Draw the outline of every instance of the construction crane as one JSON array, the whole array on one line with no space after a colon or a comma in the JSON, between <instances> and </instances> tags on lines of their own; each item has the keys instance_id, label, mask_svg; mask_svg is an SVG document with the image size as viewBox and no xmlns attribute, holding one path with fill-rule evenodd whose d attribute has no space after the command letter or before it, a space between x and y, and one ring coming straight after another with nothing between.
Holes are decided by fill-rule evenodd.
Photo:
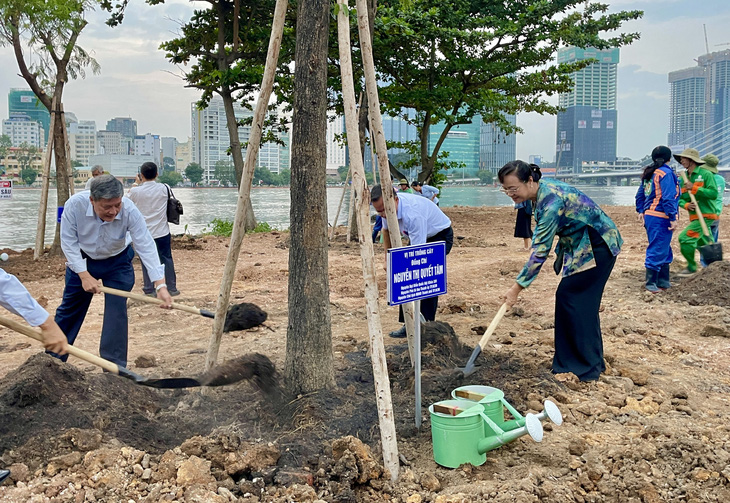
<instances>
[{"instance_id":1,"label":"construction crane","mask_svg":"<svg viewBox=\"0 0 730 503\"><path fill-rule=\"evenodd\" d=\"M710 54L709 46L708 42L706 26L707 25L703 24L704 35L706 48L706 53L709 54Z\"/></svg>"}]
</instances>

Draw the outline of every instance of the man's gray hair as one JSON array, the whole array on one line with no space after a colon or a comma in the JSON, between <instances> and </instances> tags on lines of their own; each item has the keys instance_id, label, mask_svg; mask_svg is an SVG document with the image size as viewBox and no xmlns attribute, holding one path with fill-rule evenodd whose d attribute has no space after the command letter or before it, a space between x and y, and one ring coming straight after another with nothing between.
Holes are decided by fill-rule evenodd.
<instances>
[{"instance_id":1,"label":"man's gray hair","mask_svg":"<svg viewBox=\"0 0 730 503\"><path fill-rule=\"evenodd\" d=\"M110 173L93 178L90 185L90 193L91 199L97 201L101 199L112 199L122 197L124 193L124 189L123 184L112 175Z\"/></svg>"},{"instance_id":2,"label":"man's gray hair","mask_svg":"<svg viewBox=\"0 0 730 503\"><path fill-rule=\"evenodd\" d=\"M104 167L100 165L96 165L91 169L91 173L92 175L96 173L97 173L100 175L104 173Z\"/></svg>"}]
</instances>

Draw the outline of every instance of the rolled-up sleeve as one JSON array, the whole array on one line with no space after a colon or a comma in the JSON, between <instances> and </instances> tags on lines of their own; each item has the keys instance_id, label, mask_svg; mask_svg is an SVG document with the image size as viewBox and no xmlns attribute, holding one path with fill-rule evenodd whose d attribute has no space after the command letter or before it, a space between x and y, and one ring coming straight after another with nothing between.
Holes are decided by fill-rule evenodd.
<instances>
[{"instance_id":1,"label":"rolled-up sleeve","mask_svg":"<svg viewBox=\"0 0 730 503\"><path fill-rule=\"evenodd\" d=\"M67 260L66 265L74 272L78 274L87 271L86 259L82 257L78 234L78 212L82 211L74 205L73 202L68 202L62 214L60 234L62 250Z\"/></svg>"},{"instance_id":2,"label":"rolled-up sleeve","mask_svg":"<svg viewBox=\"0 0 730 503\"><path fill-rule=\"evenodd\" d=\"M0 305L12 312L24 318L29 325L34 326L38 326L45 322L48 318L49 314L30 294L17 278L0 269Z\"/></svg>"},{"instance_id":3,"label":"rolled-up sleeve","mask_svg":"<svg viewBox=\"0 0 730 503\"><path fill-rule=\"evenodd\" d=\"M144 218L141 213L135 206L125 207L125 211L130 211L129 222L129 230L135 250L139 256L147 271L152 282L164 279L164 267L160 262L159 257L155 243L146 225Z\"/></svg>"}]
</instances>

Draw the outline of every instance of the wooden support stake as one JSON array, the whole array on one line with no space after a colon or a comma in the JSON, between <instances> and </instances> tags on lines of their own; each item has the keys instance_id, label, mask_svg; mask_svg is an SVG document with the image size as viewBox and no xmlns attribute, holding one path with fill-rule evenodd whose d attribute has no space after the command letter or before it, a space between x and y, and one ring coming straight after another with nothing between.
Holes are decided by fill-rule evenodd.
<instances>
[{"instance_id":1,"label":"wooden support stake","mask_svg":"<svg viewBox=\"0 0 730 503\"><path fill-rule=\"evenodd\" d=\"M65 121L65 113L63 104L59 104L60 116L63 132L63 139L66 158L66 169L67 181L69 189L69 197L75 194L73 179L73 170L70 153L70 145L68 139L68 133Z\"/></svg>"},{"instance_id":2,"label":"wooden support stake","mask_svg":"<svg viewBox=\"0 0 730 503\"><path fill-rule=\"evenodd\" d=\"M38 260L44 251L44 246L46 223L46 216L48 201L48 195L50 179L50 168L52 155L54 144L53 139L53 135L57 113L56 110L56 100L54 96L52 101L51 112L51 119L49 129L49 135L44 158L43 170L41 182L41 196L38 213L37 231L34 251L33 256L34 260Z\"/></svg>"},{"instance_id":3,"label":"wooden support stake","mask_svg":"<svg viewBox=\"0 0 730 503\"><path fill-rule=\"evenodd\" d=\"M346 176L345 185L343 188L338 206L332 226L330 230L329 239L331 240L335 234L335 230L337 226L337 223L341 209L345 194L346 194L349 183L351 176L351 170L348 166L348 171Z\"/></svg>"},{"instance_id":4,"label":"wooden support stake","mask_svg":"<svg viewBox=\"0 0 730 503\"><path fill-rule=\"evenodd\" d=\"M378 164L389 233L391 241L390 245L394 248L402 246L401 234L398 223L392 187L388 156L380 107L369 26L367 0L357 0L357 13L359 37L362 56L369 110L369 114L372 120L371 139L375 138L375 146L378 159ZM408 341L409 353L412 367L415 363L414 332L415 319L414 306L413 301L402 305Z\"/></svg>"},{"instance_id":5,"label":"wooden support stake","mask_svg":"<svg viewBox=\"0 0 730 503\"><path fill-rule=\"evenodd\" d=\"M206 370L210 369L216 364L232 287L232 283L245 231L246 211L250 202L250 191L257 157L259 150L266 110L272 91L281 44L285 18L288 0L277 0L272 25L266 63L259 96L254 113L244 167L240 185L230 244L225 265L215 312L215 317L206 360Z\"/></svg>"},{"instance_id":6,"label":"wooden support stake","mask_svg":"<svg viewBox=\"0 0 730 503\"><path fill-rule=\"evenodd\" d=\"M378 300L379 296L375 272L374 249L369 230L370 203L362 156L353 154L350 158L352 173L352 191L355 201L354 207L358 225L358 235L363 271L364 286L371 355L384 465L391 475L391 480L396 481L399 476L399 460L394 417ZM341 76L348 145L350 152L361 152L355 98L350 43L349 9L347 0L338 0L337 20Z\"/></svg>"}]
</instances>

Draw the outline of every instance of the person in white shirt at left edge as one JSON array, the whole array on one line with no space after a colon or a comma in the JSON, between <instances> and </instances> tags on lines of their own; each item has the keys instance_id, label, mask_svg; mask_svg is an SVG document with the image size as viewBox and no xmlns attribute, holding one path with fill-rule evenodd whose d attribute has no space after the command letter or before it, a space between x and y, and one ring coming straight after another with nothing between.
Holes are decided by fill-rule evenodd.
<instances>
[{"instance_id":1,"label":"person in white shirt at left edge","mask_svg":"<svg viewBox=\"0 0 730 503\"><path fill-rule=\"evenodd\" d=\"M167 217L168 188L165 184L157 182L158 168L154 162L144 162L140 168L140 172L137 176L137 180L129 191L127 195L135 204L144 217L147 226L155 242L160 260L165 269L165 280L169 292L171 296L181 295L176 286L176 277L171 249L171 235ZM149 296L156 296L155 289L149 277L148 271L143 263L142 269L143 275L143 292Z\"/></svg>"},{"instance_id":2,"label":"person in white shirt at left edge","mask_svg":"<svg viewBox=\"0 0 730 503\"><path fill-rule=\"evenodd\" d=\"M160 263L154 241L140 212L131 200L123 197L124 191L122 183L109 174L94 178L90 187L90 193L80 192L67 200L61 219L61 245L67 261L63 299L55 314L55 321L66 335L69 344L73 344L84 320L93 295L100 292L101 280L104 286L129 291L134 287L133 251L130 245L133 243L155 286L158 298L163 301L160 308L171 308L172 299L164 282L164 268ZM106 293L103 323L99 351L100 356L126 368L128 336L127 299ZM51 353L65 361L68 357Z\"/></svg>"},{"instance_id":3,"label":"person in white shirt at left edge","mask_svg":"<svg viewBox=\"0 0 730 503\"><path fill-rule=\"evenodd\" d=\"M24 318L26 322L32 326L40 327L44 346L49 350L55 351L61 354L66 354L67 342L64 334L48 313L30 294L17 278L0 268L0 306ZM10 475L10 470L0 469L0 484Z\"/></svg>"}]
</instances>

